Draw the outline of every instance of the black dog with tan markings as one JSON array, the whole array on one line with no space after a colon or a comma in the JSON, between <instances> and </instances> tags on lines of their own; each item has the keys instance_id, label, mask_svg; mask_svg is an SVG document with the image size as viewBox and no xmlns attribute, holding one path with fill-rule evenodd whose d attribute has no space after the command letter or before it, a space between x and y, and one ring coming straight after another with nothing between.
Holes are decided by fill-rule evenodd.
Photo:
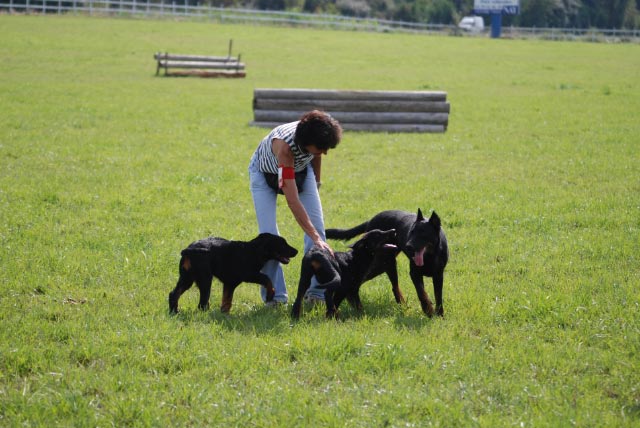
<instances>
[{"instance_id":1,"label":"black dog with tan markings","mask_svg":"<svg viewBox=\"0 0 640 428\"><path fill-rule=\"evenodd\" d=\"M419 208L417 215L405 211L393 210L381 212L366 222L350 229L326 229L326 238L346 240L375 229L396 229L398 250L404 252L410 261L410 276L415 287L423 311L430 317L434 314L433 305L424 288L423 276L432 277L436 304L435 313L440 316L444 315L442 291L443 287L444 272L449 256L448 243L438 215L434 211L429 219L425 219ZM392 284L393 292L398 303L404 302L404 298L399 287L396 260L386 260L386 265L377 267L378 273L386 272Z\"/></svg>"},{"instance_id":2,"label":"black dog with tan markings","mask_svg":"<svg viewBox=\"0 0 640 428\"><path fill-rule=\"evenodd\" d=\"M371 269L379 264L378 260L388 260L391 256L394 260L397 253L395 230L382 231L378 230L371 230L351 246L351 251L345 252L336 252L332 255L329 251L314 246L306 253L301 263L301 272L296 299L293 306L292 313L293 318L299 318L302 308L302 300L311 283L311 279L314 275L318 281L318 288L325 289L326 316L329 318L335 315L340 304L346 298L352 307L359 311L363 310L359 294L360 287L366 281L381 273Z\"/></svg>"},{"instance_id":3,"label":"black dog with tan markings","mask_svg":"<svg viewBox=\"0 0 640 428\"><path fill-rule=\"evenodd\" d=\"M192 286L195 281L200 293L199 308L205 310L209 308L209 299L213 277L218 278L223 284L221 311L227 313L231 308L234 291L240 283L247 282L259 284L267 289L267 301L272 301L275 293L270 279L260 271L268 260L276 260L284 264L289 263L290 259L297 255L298 251L287 243L285 239L279 236L263 232L251 241L232 241L216 237L211 237L194 242L182 251L179 267L180 276L175 288L169 295L169 308L172 313L178 313L178 301L181 295Z\"/></svg>"}]
</instances>

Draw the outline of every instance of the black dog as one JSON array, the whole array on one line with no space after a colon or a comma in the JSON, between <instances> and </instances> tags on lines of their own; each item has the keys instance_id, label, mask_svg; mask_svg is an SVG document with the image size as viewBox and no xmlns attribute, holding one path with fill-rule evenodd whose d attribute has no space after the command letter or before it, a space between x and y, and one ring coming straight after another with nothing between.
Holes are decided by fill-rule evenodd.
<instances>
[{"instance_id":1,"label":"black dog","mask_svg":"<svg viewBox=\"0 0 640 428\"><path fill-rule=\"evenodd\" d=\"M423 276L432 277L436 304L435 313L443 317L444 312L442 295L444 272L449 256L447 239L441 226L441 220L434 211L429 220L425 220L419 208L417 215L407 212L395 210L381 212L368 221L350 229L326 229L326 238L346 240L373 229L396 229L398 248L403 251L410 260L410 275L415 287L422 309L428 316L432 316L434 312L433 305L424 289ZM399 287L395 258L391 263L388 259L385 266L376 266L378 273L386 272L392 284L394 295L398 304L405 301Z\"/></svg>"},{"instance_id":2,"label":"black dog","mask_svg":"<svg viewBox=\"0 0 640 428\"><path fill-rule=\"evenodd\" d=\"M315 275L319 283L318 287L325 290L326 315L328 318L334 316L341 302L346 298L351 305L357 310L363 310L359 295L360 286L367 280L379 274L379 272L372 272L371 268L377 258L388 259L390 254L393 259L398 252L395 243L395 230L386 231L372 230L351 246L353 250L346 252L335 252L333 256L326 250L313 246L305 255L301 263L301 274L299 282L297 296L292 311L292 317L299 318L301 310L303 296L310 286L311 278Z\"/></svg>"},{"instance_id":3,"label":"black dog","mask_svg":"<svg viewBox=\"0 0 640 428\"><path fill-rule=\"evenodd\" d=\"M267 233L262 233L252 240L247 242L239 241L231 241L221 238L211 237L194 242L182 251L179 267L180 276L175 288L169 295L169 311L175 314L178 310L178 301L181 295L192 286L194 280L200 292L199 308L205 310L209 308L209 300L212 281L214 276L223 283L223 290L221 311L226 313L230 310L235 289L241 282L248 282L260 284L267 289L267 301L273 300L275 291L269 278L260 271L268 260L277 260L281 263L286 264L299 252L287 243L285 239L279 236Z\"/></svg>"}]
</instances>

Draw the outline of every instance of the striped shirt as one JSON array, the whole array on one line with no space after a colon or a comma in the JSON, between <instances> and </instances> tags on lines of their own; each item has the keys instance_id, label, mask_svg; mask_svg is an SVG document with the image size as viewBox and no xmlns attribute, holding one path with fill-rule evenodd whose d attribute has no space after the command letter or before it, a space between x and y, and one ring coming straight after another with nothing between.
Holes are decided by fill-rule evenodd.
<instances>
[{"instance_id":1,"label":"striped shirt","mask_svg":"<svg viewBox=\"0 0 640 428\"><path fill-rule=\"evenodd\" d=\"M294 171L299 172L305 169L313 159L315 155L304 152L294 141L296 128L299 122L297 121L278 126L271 131L261 142L256 150L258 165L261 172L278 174L278 160L272 150L272 143L273 139L280 139L285 141L290 147L294 157Z\"/></svg>"}]
</instances>

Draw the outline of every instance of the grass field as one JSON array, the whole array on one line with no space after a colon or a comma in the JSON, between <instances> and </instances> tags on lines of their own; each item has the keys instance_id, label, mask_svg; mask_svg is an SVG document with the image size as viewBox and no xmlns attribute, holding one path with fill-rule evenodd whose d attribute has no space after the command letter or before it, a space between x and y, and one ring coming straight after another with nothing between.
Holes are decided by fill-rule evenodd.
<instances>
[{"instance_id":1,"label":"grass field","mask_svg":"<svg viewBox=\"0 0 640 428\"><path fill-rule=\"evenodd\" d=\"M0 426L324 426L328 427L497 426L639 426L640 418L640 46L362 33L148 20L0 15L0 305ZM324 160L322 195L327 226L353 226L383 209L438 211L452 247L444 288L446 319L428 319L421 313L404 256L397 258L407 305L395 305L387 279L381 277L363 286L364 316L342 307L342 321L326 321L321 310L307 311L300 322L291 322L288 309L263 308L255 285L239 286L230 316L219 312L221 286L214 284L211 312L197 312L197 292L191 289L180 301L183 313L169 317L166 297L175 284L180 250L192 241L209 235L246 240L258 233L248 186L247 162L266 130L249 127L253 89L270 87L339 89L446 90L453 109L446 134L345 133L342 143ZM229 38L248 66L246 79L155 78L154 52L225 54ZM303 238L282 201L280 207L280 232L299 249ZM285 268L290 295L295 293L300 257Z\"/></svg>"}]
</instances>

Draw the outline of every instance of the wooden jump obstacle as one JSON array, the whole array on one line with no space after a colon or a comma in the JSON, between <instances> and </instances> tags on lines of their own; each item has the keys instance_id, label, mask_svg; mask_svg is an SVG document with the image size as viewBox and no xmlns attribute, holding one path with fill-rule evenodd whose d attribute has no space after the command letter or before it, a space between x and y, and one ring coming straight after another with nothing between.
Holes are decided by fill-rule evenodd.
<instances>
[{"instance_id":1,"label":"wooden jump obstacle","mask_svg":"<svg viewBox=\"0 0 640 428\"><path fill-rule=\"evenodd\" d=\"M215 56L172 54L158 52L153 56L157 63L156 76L162 68L165 76L188 76L211 77L246 77L245 63L240 62L240 55L234 58L231 54L232 48L232 40L230 40L228 54L227 56Z\"/></svg>"},{"instance_id":2,"label":"wooden jump obstacle","mask_svg":"<svg viewBox=\"0 0 640 428\"><path fill-rule=\"evenodd\" d=\"M272 128L281 124L298 120L305 112L315 109L326 111L341 123L344 130L379 132L446 132L450 107L446 99L446 92L436 91L351 91L304 89L254 89L253 107L254 119L249 125Z\"/></svg>"}]
</instances>

